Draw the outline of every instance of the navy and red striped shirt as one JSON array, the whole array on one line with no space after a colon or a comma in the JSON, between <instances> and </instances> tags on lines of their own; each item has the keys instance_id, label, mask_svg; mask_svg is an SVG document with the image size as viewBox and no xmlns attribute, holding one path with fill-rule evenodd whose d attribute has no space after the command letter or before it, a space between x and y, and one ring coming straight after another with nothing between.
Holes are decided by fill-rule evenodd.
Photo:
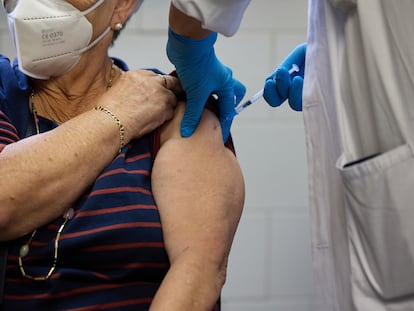
<instances>
[{"instance_id":1,"label":"navy and red striped shirt","mask_svg":"<svg viewBox=\"0 0 414 311\"><path fill-rule=\"evenodd\" d=\"M65 226L59 241L59 251L56 271L52 275L50 279L45 281L34 281L23 277L19 269L18 258L20 247L28 241L29 235L10 242L6 274L3 310L147 310L158 288L169 268L169 261L164 247L162 230L159 213L151 191L151 172L155 150L154 145L157 136L154 132L125 146L109 166L104 169L91 187L74 205L75 215ZM18 69L16 63L11 67L8 59L0 56L0 152L5 146L33 133L33 123L29 109L29 88L27 79ZM38 230L32 241L29 254L23 260L26 273L35 276L45 276L53 263L54 242L57 231L63 221L63 217ZM39 117L41 133L57 126L54 122ZM127 70L125 65L117 59L117 65Z\"/></svg>"}]
</instances>

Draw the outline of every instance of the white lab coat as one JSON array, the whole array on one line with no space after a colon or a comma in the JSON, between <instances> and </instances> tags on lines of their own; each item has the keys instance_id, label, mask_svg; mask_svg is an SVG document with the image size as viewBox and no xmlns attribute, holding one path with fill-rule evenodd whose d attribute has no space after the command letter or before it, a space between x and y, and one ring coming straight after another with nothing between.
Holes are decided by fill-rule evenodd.
<instances>
[{"instance_id":1,"label":"white lab coat","mask_svg":"<svg viewBox=\"0 0 414 311\"><path fill-rule=\"evenodd\" d=\"M203 27L212 31L218 32L226 36L231 36L235 34L239 27L244 13L251 0L170 0L175 7L189 16L193 17L201 21Z\"/></svg>"},{"instance_id":2,"label":"white lab coat","mask_svg":"<svg viewBox=\"0 0 414 311\"><path fill-rule=\"evenodd\" d=\"M309 202L312 230L312 247L316 297L316 311L414 311L414 102L414 42L411 35L414 30L414 0L309 0L308 38L303 103L309 174ZM206 28L220 24L219 32L233 34L237 29L244 11L249 1L241 1L238 10L235 4L237 0L225 2L221 0L171 0L177 7L202 21Z\"/></svg>"},{"instance_id":3,"label":"white lab coat","mask_svg":"<svg viewBox=\"0 0 414 311\"><path fill-rule=\"evenodd\" d=\"M411 38L411 33L414 29L414 0L309 0L308 40L303 103L309 170L309 193L317 302L316 311L414 311L414 103L414 42Z\"/></svg>"}]
</instances>

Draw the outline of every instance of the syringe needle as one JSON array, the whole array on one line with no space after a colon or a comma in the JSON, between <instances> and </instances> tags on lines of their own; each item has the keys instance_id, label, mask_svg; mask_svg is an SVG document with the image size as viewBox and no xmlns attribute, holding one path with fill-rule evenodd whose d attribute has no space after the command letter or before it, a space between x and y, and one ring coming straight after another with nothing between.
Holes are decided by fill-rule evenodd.
<instances>
[{"instance_id":1,"label":"syringe needle","mask_svg":"<svg viewBox=\"0 0 414 311\"><path fill-rule=\"evenodd\" d=\"M264 91L264 89L262 89L259 91L246 101L242 103L241 103L235 107L235 114L237 114L241 113L244 109L252 104L259 99L262 98ZM288 70L289 74L291 74L295 72L299 72L299 68L296 64L292 64L292 67Z\"/></svg>"},{"instance_id":2,"label":"syringe needle","mask_svg":"<svg viewBox=\"0 0 414 311\"><path fill-rule=\"evenodd\" d=\"M262 89L259 91L248 100L236 106L235 110L236 114L238 114L244 110L244 109L252 104L263 96L264 89Z\"/></svg>"}]
</instances>

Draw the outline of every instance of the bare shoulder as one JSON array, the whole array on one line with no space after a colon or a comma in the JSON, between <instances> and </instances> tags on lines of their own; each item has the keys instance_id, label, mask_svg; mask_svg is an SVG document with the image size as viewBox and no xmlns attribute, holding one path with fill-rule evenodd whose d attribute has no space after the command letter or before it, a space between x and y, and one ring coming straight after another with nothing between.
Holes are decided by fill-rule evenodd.
<instances>
[{"instance_id":1,"label":"bare shoulder","mask_svg":"<svg viewBox=\"0 0 414 311\"><path fill-rule=\"evenodd\" d=\"M175 111L174 117L163 126L161 130L161 146L169 141L180 140L192 144L196 144L201 143L210 147L224 148L222 141L221 129L219 121L216 115L212 111L205 109L195 132L190 138L182 138L180 134L180 126L185 110L185 103L180 101Z\"/></svg>"}]
</instances>

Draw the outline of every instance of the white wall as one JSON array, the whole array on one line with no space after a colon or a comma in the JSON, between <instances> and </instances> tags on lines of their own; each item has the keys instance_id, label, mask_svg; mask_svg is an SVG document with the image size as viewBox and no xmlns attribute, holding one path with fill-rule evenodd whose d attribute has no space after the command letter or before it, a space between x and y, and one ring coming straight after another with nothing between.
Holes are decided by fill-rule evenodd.
<instances>
[{"instance_id":1,"label":"white wall","mask_svg":"<svg viewBox=\"0 0 414 311\"><path fill-rule=\"evenodd\" d=\"M289 110L286 106L275 109L271 108L262 100L247 109L234 121L233 134L238 155L245 177L247 190L245 210L234 243L229 265L228 280L223 292L223 311L299 311L312 310L312 292L310 232L307 204L307 179L303 121L301 114ZM306 39L307 0L252 0L238 34L231 38L220 37L216 46L216 53L222 61L233 69L234 75L247 86L247 96L251 96L262 87L265 78L292 48ZM168 72L173 69L165 55L165 49L168 7L169 0L148 0L126 28L111 52L127 61L131 68L155 67ZM3 53L10 56L15 55L8 36L6 18L0 14L0 48Z\"/></svg>"}]
</instances>

